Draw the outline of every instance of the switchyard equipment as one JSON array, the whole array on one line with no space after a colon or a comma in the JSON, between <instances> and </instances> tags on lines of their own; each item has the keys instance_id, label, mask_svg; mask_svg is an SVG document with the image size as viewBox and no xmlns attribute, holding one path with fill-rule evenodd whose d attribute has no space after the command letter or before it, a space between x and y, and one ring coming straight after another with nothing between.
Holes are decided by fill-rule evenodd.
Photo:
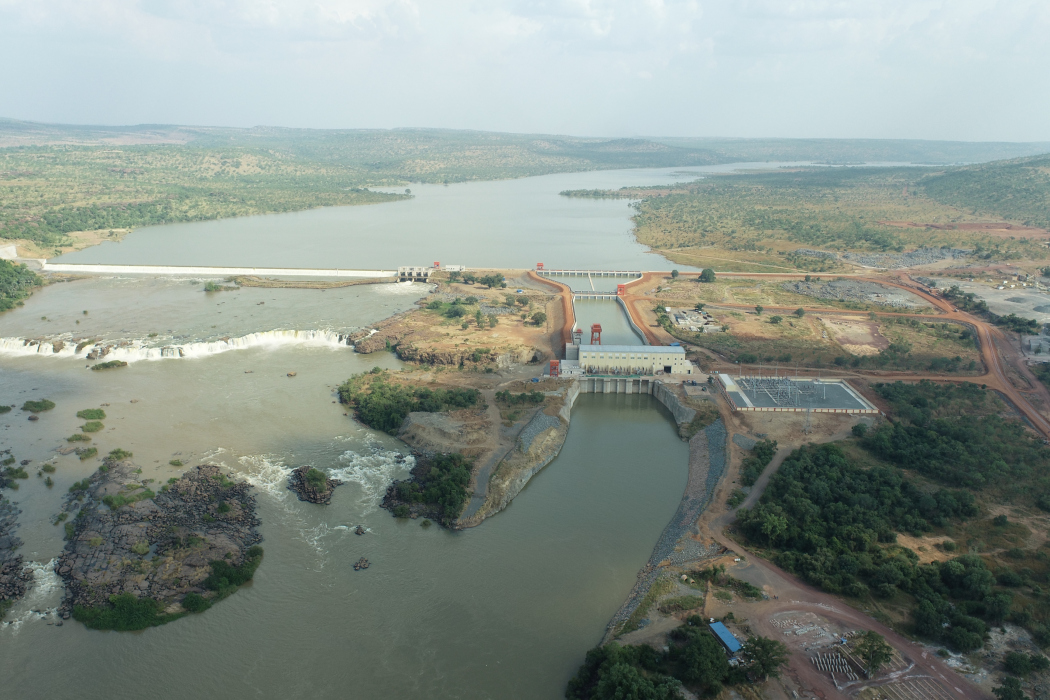
<instances>
[{"instance_id":1,"label":"switchyard equipment","mask_svg":"<svg viewBox=\"0 0 1050 700\"><path fill-rule=\"evenodd\" d=\"M835 413L876 414L880 411L843 379L812 379L774 375L742 374L735 378L721 372L715 376L722 393L735 411L754 411L801 412L810 413Z\"/></svg>"}]
</instances>

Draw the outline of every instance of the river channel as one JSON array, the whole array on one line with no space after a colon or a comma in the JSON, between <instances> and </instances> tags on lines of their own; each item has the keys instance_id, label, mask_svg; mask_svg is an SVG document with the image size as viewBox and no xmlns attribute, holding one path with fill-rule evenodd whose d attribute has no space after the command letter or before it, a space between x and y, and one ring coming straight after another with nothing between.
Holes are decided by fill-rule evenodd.
<instances>
[{"instance_id":1,"label":"river channel","mask_svg":"<svg viewBox=\"0 0 1050 700\"><path fill-rule=\"evenodd\" d=\"M333 400L332 387L344 377L375 365L398 366L392 355L363 357L344 347L278 346L249 348L193 359L133 363L128 369L105 373L89 372L75 359L8 358L0 368L0 385L8 404L46 395L58 405L34 424L15 411L3 417L2 444L37 467L47 459L57 466L52 490L34 476L9 495L22 507L22 552L38 569L37 583L0 629L0 696L24 698L346 698L555 698L626 595L680 499L687 473L687 450L666 410L649 396L580 396L563 453L532 481L507 510L474 529L456 533L393 518L376 506L387 484L408 470L395 459L401 443L355 424ZM77 426L76 409L105 404L107 429L94 439L102 452L118 446L131 451L145 478L163 480L179 471L166 463L175 456L190 464L219 462L256 485L266 558L251 584L209 611L139 633L93 632L70 620L59 628L50 610L61 600L61 586L46 564L62 550L61 528L49 523L69 485L98 466L52 452ZM299 502L285 487L289 467L307 463L326 469L346 481L327 508ZM362 555L373 563L367 571L354 572L351 564ZM363 537L352 533L358 523L369 529Z\"/></svg>"},{"instance_id":2,"label":"river channel","mask_svg":"<svg viewBox=\"0 0 1050 700\"><path fill-rule=\"evenodd\" d=\"M49 398L58 405L34 423L16 409L0 418L0 448L30 462L20 490L3 492L23 510L17 534L25 543L20 552L36 571L34 585L0 625L0 697L36 698L241 697L556 698L629 591L681 497L687 473L687 450L666 410L649 396L580 396L563 453L542 471L506 510L470 531L455 533L389 517L377 504L390 481L407 473L402 442L356 424L335 401L334 387L349 375L378 366L400 367L393 354L358 356L339 336L413 306L430 285L372 285L326 290L261 289L205 294L198 279L89 278L45 287L0 321L0 336L46 339L46 352L16 344L0 350L0 402L17 406L27 399ZM77 410L103 405L108 417L93 442L103 454L118 446L132 452L143 477L163 481L181 471L167 462L220 463L256 486L266 558L253 583L205 613L139 633L94 632L53 615L63 590L49 563L61 553L63 529L50 523L70 485L97 469L98 462L55 453L78 428ZM345 481L327 508L301 503L285 487L291 466L317 465ZM57 344L80 336L116 342L129 367L93 373L71 343L54 353ZM56 466L51 489L35 473L46 461ZM373 565L356 573L351 564L364 555ZM590 302L617 313L614 302ZM369 530L363 537L351 532L359 523Z\"/></svg>"}]
</instances>

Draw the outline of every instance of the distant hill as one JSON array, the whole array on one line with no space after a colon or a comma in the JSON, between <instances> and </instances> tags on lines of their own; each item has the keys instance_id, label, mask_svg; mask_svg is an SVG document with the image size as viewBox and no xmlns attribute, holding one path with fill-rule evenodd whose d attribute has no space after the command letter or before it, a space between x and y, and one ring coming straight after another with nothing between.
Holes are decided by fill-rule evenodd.
<instances>
[{"instance_id":1,"label":"distant hill","mask_svg":"<svg viewBox=\"0 0 1050 700\"><path fill-rule=\"evenodd\" d=\"M785 139L683 138L657 138L653 141L680 148L690 148L711 152L723 162L808 161L839 164L854 163L906 163L940 165L951 164L976 163L1050 153L1050 142L977 142L874 139Z\"/></svg>"}]
</instances>

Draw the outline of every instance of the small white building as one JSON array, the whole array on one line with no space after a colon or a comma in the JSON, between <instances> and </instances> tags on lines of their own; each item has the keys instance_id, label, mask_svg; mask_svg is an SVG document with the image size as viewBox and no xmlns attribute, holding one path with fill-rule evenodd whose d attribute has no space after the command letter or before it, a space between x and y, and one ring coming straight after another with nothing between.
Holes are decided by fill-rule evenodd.
<instances>
[{"instance_id":1,"label":"small white building","mask_svg":"<svg viewBox=\"0 0 1050 700\"><path fill-rule=\"evenodd\" d=\"M616 373L623 374L693 374L693 365L686 358L685 348L678 346L601 345L600 345L579 345L579 366L588 372L594 374Z\"/></svg>"}]
</instances>

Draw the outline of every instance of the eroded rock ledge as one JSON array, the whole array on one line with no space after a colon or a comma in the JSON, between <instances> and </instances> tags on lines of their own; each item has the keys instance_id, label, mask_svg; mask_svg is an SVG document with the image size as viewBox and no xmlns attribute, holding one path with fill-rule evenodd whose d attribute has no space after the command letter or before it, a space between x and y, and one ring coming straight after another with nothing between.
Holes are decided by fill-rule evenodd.
<instances>
[{"instance_id":1,"label":"eroded rock ledge","mask_svg":"<svg viewBox=\"0 0 1050 700\"><path fill-rule=\"evenodd\" d=\"M328 478L325 473L308 465L304 465L292 471L289 480L288 489L296 493L299 500L317 504L326 505L330 504L332 493L336 487L344 483L339 480Z\"/></svg>"},{"instance_id":2,"label":"eroded rock ledge","mask_svg":"<svg viewBox=\"0 0 1050 700\"><path fill-rule=\"evenodd\" d=\"M32 577L31 573L24 565L23 557L15 552L23 544L20 539L13 535L13 531L17 524L16 519L20 511L9 501L0 499L0 618L5 613L8 607L24 595L28 584Z\"/></svg>"},{"instance_id":3,"label":"eroded rock ledge","mask_svg":"<svg viewBox=\"0 0 1050 700\"><path fill-rule=\"evenodd\" d=\"M60 611L64 618L74 615L99 628L134 629L169 621L187 611L200 612L250 577L261 558L261 548L253 547L260 539L251 485L233 481L216 466L201 465L170 481L155 494L145 482L137 481L130 464L109 462L71 493L63 510L75 516L67 524L68 543L55 568L67 587ZM138 627L91 623L102 612L136 603L128 594L140 603L151 598L154 616Z\"/></svg>"}]
</instances>

